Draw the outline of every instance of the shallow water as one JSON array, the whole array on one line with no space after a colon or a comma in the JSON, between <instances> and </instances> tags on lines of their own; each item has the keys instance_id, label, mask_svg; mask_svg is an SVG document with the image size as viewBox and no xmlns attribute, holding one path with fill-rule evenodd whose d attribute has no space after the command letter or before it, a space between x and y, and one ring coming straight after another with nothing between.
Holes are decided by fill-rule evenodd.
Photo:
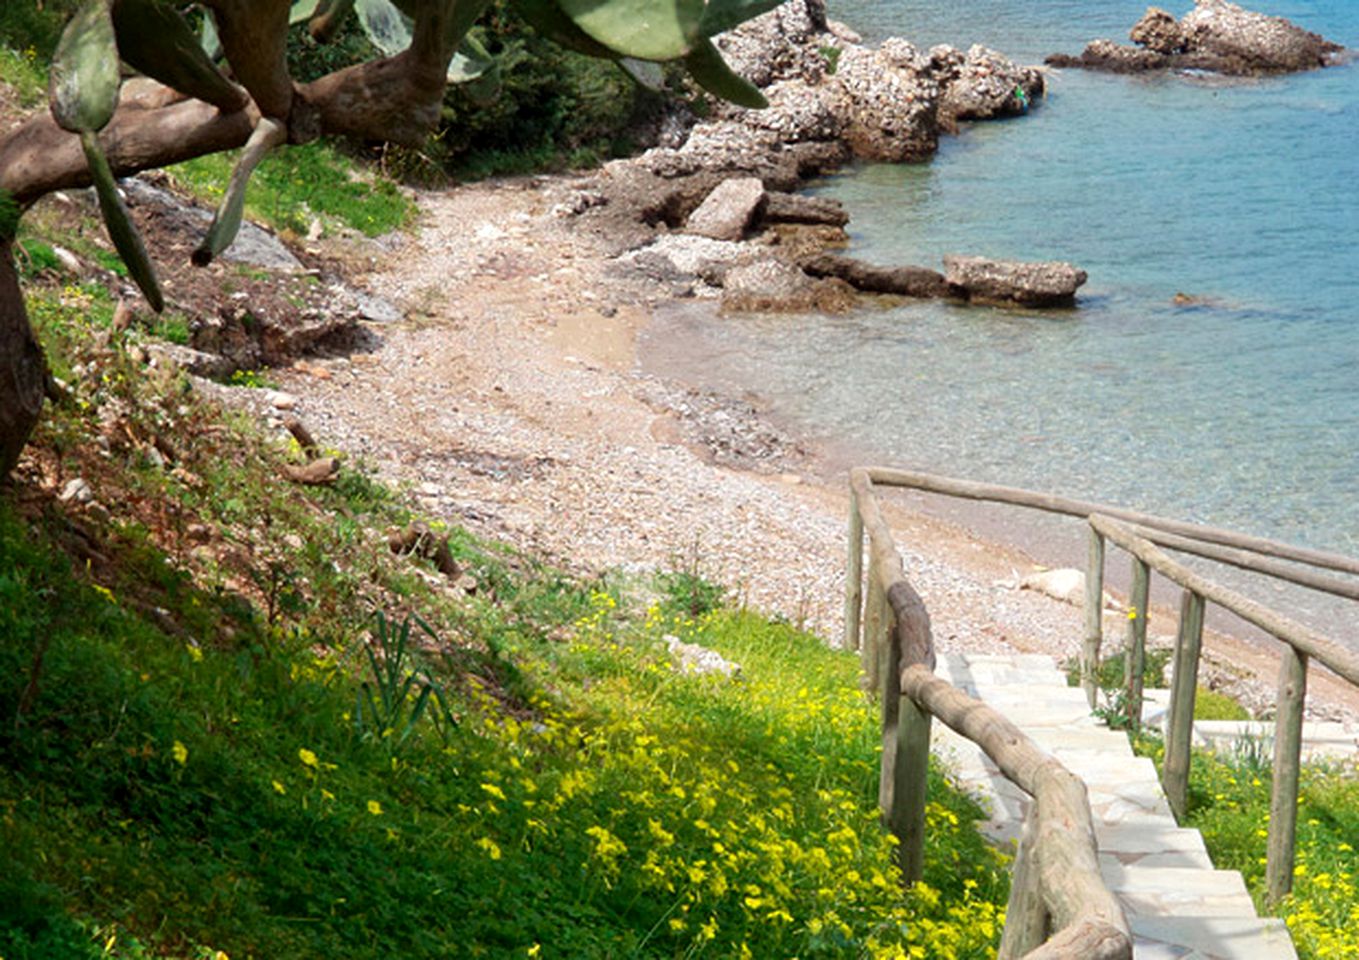
<instances>
[{"instance_id":1,"label":"shallow water","mask_svg":"<svg viewBox=\"0 0 1359 960\"><path fill-rule=\"evenodd\" d=\"M1359 555L1359 132L1359 65L1284 78L1239 82L1180 77L1128 78L1064 71L1052 75L1048 98L1026 118L968 127L925 166L858 166L812 188L844 202L851 214L851 253L873 261L937 266L946 252L1074 261L1091 274L1075 311L1011 311L927 303L833 317L716 317L688 308L661 319L657 337L672 342L665 361L687 379L755 391L777 416L882 461L1082 496ZM1091 36L1125 37L1145 2L926 3L913 0L841 0L830 11L872 39L899 33L920 45L981 42L1032 63L1057 50L1077 52ZM1351 46L1359 46L1359 2L1278 0L1267 9ZM1180 291L1199 299L1191 308L1171 303Z\"/></svg>"}]
</instances>

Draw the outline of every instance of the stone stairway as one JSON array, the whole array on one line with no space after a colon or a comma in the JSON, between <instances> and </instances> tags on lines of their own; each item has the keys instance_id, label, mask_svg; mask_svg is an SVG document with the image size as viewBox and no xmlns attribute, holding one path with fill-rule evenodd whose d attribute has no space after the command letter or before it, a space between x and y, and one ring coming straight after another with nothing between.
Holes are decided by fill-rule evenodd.
<instances>
[{"instance_id":1,"label":"stone stairway","mask_svg":"<svg viewBox=\"0 0 1359 960\"><path fill-rule=\"evenodd\" d=\"M1282 920L1258 917L1239 872L1214 869L1198 831L1178 828L1149 759L1134 757L1125 734L1109 730L1092 717L1081 689L1071 687L1048 655L940 655L936 673L964 691L991 704L1087 784L1104 878L1122 903L1134 935L1136 960L1297 960L1291 940ZM1030 798L1007 780L975 745L935 722L933 749L955 769L960 785L982 798L992 815L980 825L984 832L1001 843L1017 840Z\"/></svg>"}]
</instances>

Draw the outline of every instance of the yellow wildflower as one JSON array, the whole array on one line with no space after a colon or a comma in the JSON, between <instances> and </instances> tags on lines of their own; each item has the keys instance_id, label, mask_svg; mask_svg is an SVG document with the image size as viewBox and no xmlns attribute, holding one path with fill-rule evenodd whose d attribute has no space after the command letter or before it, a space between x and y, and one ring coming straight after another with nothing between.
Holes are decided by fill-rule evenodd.
<instances>
[{"instance_id":1,"label":"yellow wildflower","mask_svg":"<svg viewBox=\"0 0 1359 960\"><path fill-rule=\"evenodd\" d=\"M186 764L188 753L186 746L180 740L175 740L172 747L172 754L175 761L182 765Z\"/></svg>"},{"instance_id":2,"label":"yellow wildflower","mask_svg":"<svg viewBox=\"0 0 1359 960\"><path fill-rule=\"evenodd\" d=\"M383 814L383 809L381 805L378 801L369 799L366 805L367 810L371 815L378 816Z\"/></svg>"},{"instance_id":3,"label":"yellow wildflower","mask_svg":"<svg viewBox=\"0 0 1359 960\"><path fill-rule=\"evenodd\" d=\"M298 753L300 761L306 766L314 769L318 767L318 759L316 754L311 750L304 748L299 748Z\"/></svg>"}]
</instances>

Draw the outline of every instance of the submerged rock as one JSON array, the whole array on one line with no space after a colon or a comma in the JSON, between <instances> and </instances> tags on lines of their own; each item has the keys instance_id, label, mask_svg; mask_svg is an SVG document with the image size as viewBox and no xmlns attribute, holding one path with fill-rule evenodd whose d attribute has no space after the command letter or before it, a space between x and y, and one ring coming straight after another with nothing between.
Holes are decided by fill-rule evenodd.
<instances>
[{"instance_id":1,"label":"submerged rock","mask_svg":"<svg viewBox=\"0 0 1359 960\"><path fill-rule=\"evenodd\" d=\"M1322 68L1337 62L1345 47L1281 18L1250 11L1226 0L1196 0L1196 7L1177 22L1168 11L1151 7L1130 31L1130 37L1137 46L1125 46L1106 39L1092 41L1079 56L1056 54L1047 58L1047 64L1115 72L1140 72L1165 69L1195 69L1235 76L1245 76L1293 72Z\"/></svg>"},{"instance_id":2,"label":"submerged rock","mask_svg":"<svg viewBox=\"0 0 1359 960\"><path fill-rule=\"evenodd\" d=\"M946 281L955 293L971 301L1014 304L1028 306L1064 306L1073 304L1076 290L1087 281L1087 273L1068 263L1059 261L1031 262L986 259L982 257L950 255L944 258Z\"/></svg>"}]
</instances>

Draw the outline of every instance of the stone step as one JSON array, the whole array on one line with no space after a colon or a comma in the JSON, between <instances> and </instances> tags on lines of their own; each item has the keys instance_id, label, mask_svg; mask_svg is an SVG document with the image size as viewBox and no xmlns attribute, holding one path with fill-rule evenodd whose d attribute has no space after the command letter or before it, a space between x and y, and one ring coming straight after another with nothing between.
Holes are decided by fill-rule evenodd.
<instances>
[{"instance_id":1,"label":"stone step","mask_svg":"<svg viewBox=\"0 0 1359 960\"><path fill-rule=\"evenodd\" d=\"M1199 831L1165 824L1138 823L1132 824L1107 824L1096 821L1095 828L1101 861L1110 860L1129 866L1155 866L1212 870L1213 866Z\"/></svg>"},{"instance_id":2,"label":"stone step","mask_svg":"<svg viewBox=\"0 0 1359 960\"><path fill-rule=\"evenodd\" d=\"M1239 872L1214 870L1198 831L1180 828L1172 816L1151 760L1133 756L1125 734L1107 729L1092 716L1081 690L1067 686L1065 677L1047 657L952 654L941 660L938 674L995 707L1046 752L1055 757L1086 783L1097 840L1101 872L1126 912L1135 937L1134 958L1146 960L1297 960L1290 937L1282 921L1259 918ZM989 815L977 828L1000 844L1016 843L1032 799L1002 775L980 748L937 723L933 727L933 749L950 764L958 784L981 799ZM1147 719L1152 725L1163 722L1168 696L1165 691L1148 691ZM1354 733L1319 724L1311 731L1316 742L1343 745ZM1206 725L1198 734L1205 740L1261 731L1258 723L1255 731Z\"/></svg>"},{"instance_id":3,"label":"stone step","mask_svg":"<svg viewBox=\"0 0 1359 960\"><path fill-rule=\"evenodd\" d=\"M1103 861L1100 869L1106 883L1118 898L1129 916L1166 916L1233 917L1256 918L1254 904L1238 871L1231 871L1126 865L1115 862Z\"/></svg>"},{"instance_id":4,"label":"stone step","mask_svg":"<svg viewBox=\"0 0 1359 960\"><path fill-rule=\"evenodd\" d=\"M1128 919L1134 938L1134 960L1297 960L1296 952L1284 921L1273 918L1202 917L1167 917L1133 916Z\"/></svg>"}]
</instances>

